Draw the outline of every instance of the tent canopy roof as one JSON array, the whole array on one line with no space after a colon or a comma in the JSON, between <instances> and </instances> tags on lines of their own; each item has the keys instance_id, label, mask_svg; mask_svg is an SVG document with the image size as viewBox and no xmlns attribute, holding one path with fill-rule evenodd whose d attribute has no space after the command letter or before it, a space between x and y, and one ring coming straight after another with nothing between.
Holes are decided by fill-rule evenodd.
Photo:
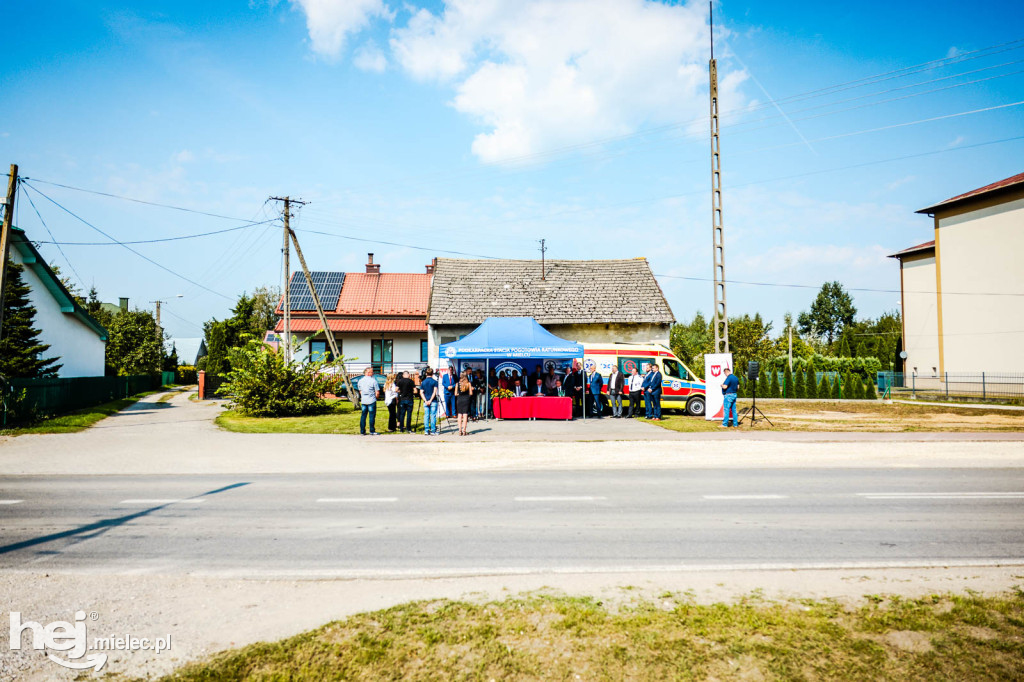
<instances>
[{"instance_id":1,"label":"tent canopy roof","mask_svg":"<svg viewBox=\"0 0 1024 682\"><path fill-rule=\"evenodd\" d=\"M441 345L439 349L441 359L530 358L571 359L583 357L583 345L562 339L550 333L530 317L489 317L475 330L458 341Z\"/></svg>"}]
</instances>

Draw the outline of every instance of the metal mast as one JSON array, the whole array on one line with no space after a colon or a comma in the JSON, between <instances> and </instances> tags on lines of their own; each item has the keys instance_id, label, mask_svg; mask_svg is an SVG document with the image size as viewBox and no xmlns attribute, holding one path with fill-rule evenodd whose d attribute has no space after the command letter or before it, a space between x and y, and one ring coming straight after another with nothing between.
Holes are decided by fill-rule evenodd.
<instances>
[{"instance_id":1,"label":"metal mast","mask_svg":"<svg viewBox=\"0 0 1024 682\"><path fill-rule=\"evenodd\" d=\"M715 300L714 321L715 353L729 352L729 342L724 263L724 248L719 130L717 66L713 53L713 5L709 1L709 29L711 36L711 57L709 63L710 90L711 146L712 214L713 222L714 296Z\"/></svg>"}]
</instances>

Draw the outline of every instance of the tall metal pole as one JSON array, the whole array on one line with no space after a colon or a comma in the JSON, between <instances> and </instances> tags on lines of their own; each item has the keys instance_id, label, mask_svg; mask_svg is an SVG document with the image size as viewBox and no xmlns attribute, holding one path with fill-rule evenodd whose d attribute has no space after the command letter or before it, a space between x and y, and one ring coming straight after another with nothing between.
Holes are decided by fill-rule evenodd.
<instances>
[{"instance_id":1,"label":"tall metal pole","mask_svg":"<svg viewBox=\"0 0 1024 682\"><path fill-rule=\"evenodd\" d=\"M724 258L724 230L722 212L722 197L719 128L717 66L713 54L713 32L712 3L709 1L709 28L711 35L711 58L709 62L710 90L712 204L713 229L714 289L714 326L715 348L718 353L729 352L729 341L725 283Z\"/></svg>"},{"instance_id":2,"label":"tall metal pole","mask_svg":"<svg viewBox=\"0 0 1024 682\"><path fill-rule=\"evenodd\" d=\"M283 259L284 282L283 287L283 349L285 362L290 362L292 358L292 350L290 324L290 282L291 276L289 258L290 248L289 243L290 197L283 197L284 206Z\"/></svg>"},{"instance_id":3,"label":"tall metal pole","mask_svg":"<svg viewBox=\"0 0 1024 682\"><path fill-rule=\"evenodd\" d=\"M0 229L0 338L2 338L2 331L7 273L7 259L9 250L11 227L12 223L17 183L18 169L17 164L11 164L10 169L9 182L6 197L4 214Z\"/></svg>"}]
</instances>

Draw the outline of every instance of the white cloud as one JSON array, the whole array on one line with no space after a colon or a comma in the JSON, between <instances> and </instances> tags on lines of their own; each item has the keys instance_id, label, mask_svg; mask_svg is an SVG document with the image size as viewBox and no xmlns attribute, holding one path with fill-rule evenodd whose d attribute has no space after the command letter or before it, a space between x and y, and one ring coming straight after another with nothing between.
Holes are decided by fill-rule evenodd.
<instances>
[{"instance_id":1,"label":"white cloud","mask_svg":"<svg viewBox=\"0 0 1024 682\"><path fill-rule=\"evenodd\" d=\"M332 59L338 58L344 50L348 37L365 29L374 17L392 20L393 14L382 0L292 0L292 4L300 7L306 15L306 21L313 51L322 56Z\"/></svg>"},{"instance_id":2,"label":"white cloud","mask_svg":"<svg viewBox=\"0 0 1024 682\"><path fill-rule=\"evenodd\" d=\"M957 57L965 53L965 51L955 46L951 46L947 51L946 58L949 59Z\"/></svg>"},{"instance_id":3,"label":"white cloud","mask_svg":"<svg viewBox=\"0 0 1024 682\"><path fill-rule=\"evenodd\" d=\"M185 149L174 154L172 158L175 163L181 164L190 162L194 160L195 156L190 150Z\"/></svg>"},{"instance_id":4,"label":"white cloud","mask_svg":"<svg viewBox=\"0 0 1024 682\"><path fill-rule=\"evenodd\" d=\"M405 27L394 29L390 43L395 61L414 78L450 83L455 92L453 107L488 128L473 140L472 151L483 161L493 162L608 136L632 133L645 124L686 120L706 114L707 9L702 2L671 6L649 0L449 0L439 15L422 9L414 13ZM742 72L720 73L722 96L733 107L743 105L737 89L746 76Z\"/></svg>"},{"instance_id":5,"label":"white cloud","mask_svg":"<svg viewBox=\"0 0 1024 682\"><path fill-rule=\"evenodd\" d=\"M355 52L353 59L353 64L358 68L364 71L379 73L384 72L387 67L387 58L376 44L370 41L358 48Z\"/></svg>"}]
</instances>

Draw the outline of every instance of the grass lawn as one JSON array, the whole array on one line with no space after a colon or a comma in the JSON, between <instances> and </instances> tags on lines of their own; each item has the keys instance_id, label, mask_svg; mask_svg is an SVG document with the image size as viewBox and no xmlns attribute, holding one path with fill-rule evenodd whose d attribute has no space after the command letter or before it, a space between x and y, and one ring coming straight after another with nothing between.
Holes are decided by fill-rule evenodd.
<instances>
[{"instance_id":1,"label":"grass lawn","mask_svg":"<svg viewBox=\"0 0 1024 682\"><path fill-rule=\"evenodd\" d=\"M359 434L360 411L344 400L331 401L331 412L321 415L298 417L284 417L278 418L245 416L233 411L225 411L216 418L215 423L226 430L247 433L306 433L329 434ZM377 433L387 435L388 410L383 401L378 401L375 425ZM413 432L422 433L423 411L421 406L417 417L414 406L413 421Z\"/></svg>"},{"instance_id":2,"label":"grass lawn","mask_svg":"<svg viewBox=\"0 0 1024 682\"><path fill-rule=\"evenodd\" d=\"M914 600L873 597L854 607L827 600L774 603L751 597L732 604L698 605L685 596L663 595L657 601L612 608L590 598L532 596L482 604L451 601L417 602L355 616L279 642L256 644L189 665L164 679L169 681L248 680L318 681L323 680L705 680L1003 680L1024 678L1024 592L997 597L943 595Z\"/></svg>"},{"instance_id":3,"label":"grass lawn","mask_svg":"<svg viewBox=\"0 0 1024 682\"><path fill-rule=\"evenodd\" d=\"M759 400L758 407L774 423L774 427L760 420L753 428L757 430L902 432L945 431L957 432L976 431L1024 431L1024 412L1000 409L996 406L982 408L947 406L894 404L888 405L879 401L843 402L825 400L792 402L781 400ZM662 422L651 422L665 428L681 432L717 430L719 422L696 419L672 412L663 415ZM750 399L741 399L738 403L739 411L751 404ZM742 429L750 430L745 421Z\"/></svg>"},{"instance_id":4,"label":"grass lawn","mask_svg":"<svg viewBox=\"0 0 1024 682\"><path fill-rule=\"evenodd\" d=\"M28 426L0 430L0 435L11 436L17 436L27 434L74 433L85 429L99 421L114 414L148 396L161 391L148 391L124 399L120 399L75 411L40 421Z\"/></svg>"}]
</instances>

